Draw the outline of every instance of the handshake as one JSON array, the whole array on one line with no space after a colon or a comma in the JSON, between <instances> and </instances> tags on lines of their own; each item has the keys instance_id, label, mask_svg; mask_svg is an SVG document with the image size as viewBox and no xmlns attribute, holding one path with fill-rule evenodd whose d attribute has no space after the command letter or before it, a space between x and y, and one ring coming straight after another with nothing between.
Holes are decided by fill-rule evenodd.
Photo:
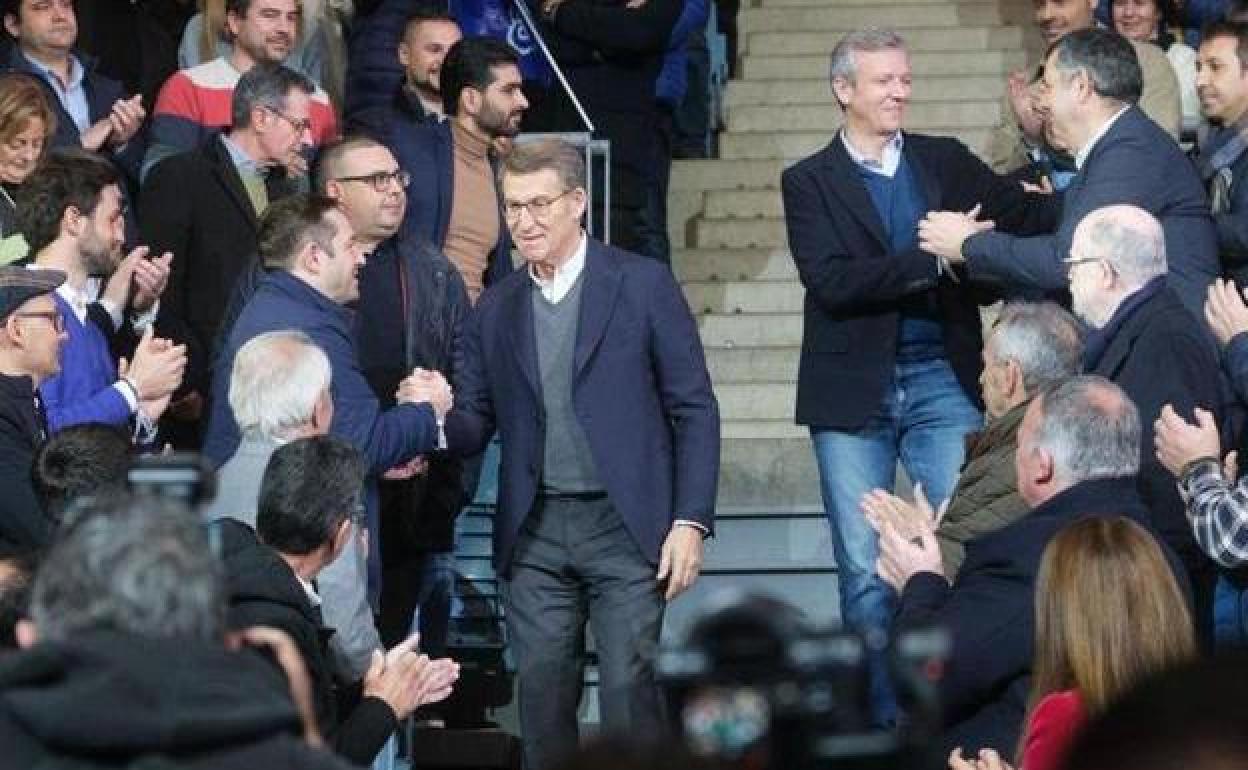
<instances>
[{"instance_id":1,"label":"handshake","mask_svg":"<svg viewBox=\"0 0 1248 770\"><path fill-rule=\"evenodd\" d=\"M400 404L409 403L416 404L429 402L439 422L445 419L453 404L453 394L450 386L439 372L417 368L400 383L396 395L396 402Z\"/></svg>"}]
</instances>

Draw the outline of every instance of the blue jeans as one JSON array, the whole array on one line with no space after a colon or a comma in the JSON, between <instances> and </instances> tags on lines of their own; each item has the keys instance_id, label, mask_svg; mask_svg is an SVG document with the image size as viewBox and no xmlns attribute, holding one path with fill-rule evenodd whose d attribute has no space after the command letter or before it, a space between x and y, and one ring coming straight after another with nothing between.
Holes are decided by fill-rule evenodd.
<instances>
[{"instance_id":1,"label":"blue jeans","mask_svg":"<svg viewBox=\"0 0 1248 770\"><path fill-rule=\"evenodd\" d=\"M820 475L823 501L829 518L834 554L837 562L842 624L868 636L876 653L871 675L872 707L877 721L882 724L894 722L896 707L888 681L884 649L896 600L894 592L876 574L875 563L878 557L877 535L860 510L860 500L872 489L893 490L898 459L912 480L921 483L929 501L936 507L951 495L964 457L964 436L982 427L982 416L963 390L946 359L938 359L895 365L894 377L879 408L857 432L810 428Z\"/></svg>"},{"instance_id":2,"label":"blue jeans","mask_svg":"<svg viewBox=\"0 0 1248 770\"><path fill-rule=\"evenodd\" d=\"M417 605L412 624L412 631L421 633L420 651L432 658L445 657L446 651L452 602L454 595L455 567L455 557L453 553L430 552L423 555L423 562L420 572L420 583L416 599Z\"/></svg>"}]
</instances>

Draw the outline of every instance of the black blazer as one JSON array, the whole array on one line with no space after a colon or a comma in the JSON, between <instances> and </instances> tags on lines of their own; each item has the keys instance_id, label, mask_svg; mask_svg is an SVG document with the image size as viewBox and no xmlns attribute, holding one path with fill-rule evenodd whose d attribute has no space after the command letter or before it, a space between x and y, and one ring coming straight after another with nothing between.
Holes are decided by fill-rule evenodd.
<instances>
[{"instance_id":1,"label":"black blazer","mask_svg":"<svg viewBox=\"0 0 1248 770\"><path fill-rule=\"evenodd\" d=\"M592 241L588 242L575 351L572 402L578 419L586 434L596 470L609 498L645 557L657 563L662 542L676 519L690 520L712 529L718 475L720 439L719 415L695 321L675 279L664 264ZM522 268L485 292L465 330L465 364L454 407L445 424L449 447L467 455L481 450L497 426L502 443L498 509L494 529L494 560L501 572L507 568L518 531L535 502L542 473L545 421L532 312L533 280Z\"/></svg>"},{"instance_id":2,"label":"black blazer","mask_svg":"<svg viewBox=\"0 0 1248 770\"><path fill-rule=\"evenodd\" d=\"M0 483L5 491L5 500L0 506L0 544L34 550L45 547L50 541L55 522L45 514L36 494L32 478L32 464L39 446L46 440L46 425L36 406L35 393L30 377L0 375Z\"/></svg>"},{"instance_id":3,"label":"black blazer","mask_svg":"<svg viewBox=\"0 0 1248 770\"><path fill-rule=\"evenodd\" d=\"M944 328L946 354L968 397L978 404L981 337L977 303L982 294L964 281L958 285L938 275L936 258L916 247L904 253L890 253L887 235L857 168L838 136L824 149L783 172L782 187L789 243L805 292L803 342L799 368L796 419L799 424L849 430L860 428L879 405L894 370L900 303L908 296L936 290ZM956 139L905 133L903 153L923 189L928 210L967 210L982 202L984 215L1003 227L1026 232L1041 231L1056 220L1056 206L1044 196L1026 195L1018 184L997 176Z\"/></svg>"},{"instance_id":4,"label":"black blazer","mask_svg":"<svg viewBox=\"0 0 1248 770\"><path fill-rule=\"evenodd\" d=\"M1151 212L1164 226L1171 284L1190 311L1201 318L1207 288L1219 272L1217 239L1206 193L1195 169L1171 137L1135 106L1129 108L1094 146L1081 170L1061 196L1061 220L1048 235L1024 239L999 232L979 233L968 238L963 247L970 275L983 279L993 278L1018 285L1050 290L1066 290L1068 277L1063 260L1068 256L1074 229L1087 213L1110 204L1132 204Z\"/></svg>"},{"instance_id":5,"label":"black blazer","mask_svg":"<svg viewBox=\"0 0 1248 770\"><path fill-rule=\"evenodd\" d=\"M1088 362L1088 373L1100 375L1118 384L1134 402L1139 412L1141 431L1140 493L1153 515L1158 532L1191 570L1212 566L1196 544L1174 476L1157 461L1154 443L1154 424L1164 404L1170 403L1183 418L1194 422L1193 410L1196 406L1212 412L1226 437L1232 396L1219 363L1218 353L1202 322L1192 315L1172 289L1164 287L1130 312L1112 331L1112 337L1096 360Z\"/></svg>"},{"instance_id":6,"label":"black blazer","mask_svg":"<svg viewBox=\"0 0 1248 770\"><path fill-rule=\"evenodd\" d=\"M952 585L936 573L919 573L907 583L901 595L894 628L898 630L942 626L951 633L952 648L940 685L945 724L940 749L942 757L960 745L969 756L984 748L993 748L1004 755L1011 755L1017 747L1029 692L1033 653L1035 582L1044 548L1063 526L1085 516L1122 515L1150 528L1151 516L1138 495L1135 477L1088 480L1059 493L1016 522L968 543L966 558ZM1162 544L1182 589L1189 586L1180 564Z\"/></svg>"},{"instance_id":7,"label":"black blazer","mask_svg":"<svg viewBox=\"0 0 1248 770\"><path fill-rule=\"evenodd\" d=\"M220 136L216 136L200 148L167 158L151 170L145 179L140 199L142 241L157 255L169 250L174 254L168 286L162 296L158 326L161 334L188 345L188 365L183 388L208 395L212 351L237 277L249 269L257 248L258 220L241 179ZM281 193L275 180L269 184L270 200L275 200Z\"/></svg>"}]
</instances>

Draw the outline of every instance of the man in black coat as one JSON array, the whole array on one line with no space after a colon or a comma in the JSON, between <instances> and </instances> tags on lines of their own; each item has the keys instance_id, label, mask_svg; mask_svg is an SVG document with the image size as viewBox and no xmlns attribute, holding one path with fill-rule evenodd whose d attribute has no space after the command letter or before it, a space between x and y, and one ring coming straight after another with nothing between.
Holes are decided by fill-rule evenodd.
<instances>
[{"instance_id":1,"label":"man in black coat","mask_svg":"<svg viewBox=\"0 0 1248 770\"><path fill-rule=\"evenodd\" d=\"M1228 429L1232 397L1219 363L1218 352L1204 323L1188 311L1168 282L1166 241L1160 223L1144 210L1130 206L1111 206L1091 212L1076 228L1067 264L1074 312L1092 328L1085 342L1085 370L1117 383L1135 403L1142 420L1140 494L1152 512L1159 533L1185 564L1194 588L1196 626L1206 640L1211 638L1212 600L1215 566L1196 544L1174 476L1159 462L1154 451L1153 425L1167 402L1185 419L1192 420L1197 406L1211 413L1218 425Z\"/></svg>"},{"instance_id":2,"label":"man in black coat","mask_svg":"<svg viewBox=\"0 0 1248 770\"><path fill-rule=\"evenodd\" d=\"M998 226L1028 232L1048 228L1056 215L1051 197L1027 195L1020 186L997 176L957 140L902 131L912 72L904 40L892 31L869 29L846 34L832 53L832 90L845 112L845 126L827 147L787 170L781 179L789 244L805 291L803 342L798 374L796 423L810 427L838 569L842 618L859 631L885 627L891 614L888 590L874 575L875 536L858 509L861 498L875 488L892 489L898 461L937 506L951 494L963 456L965 435L981 428L978 381L981 363L980 291L956 279L937 257L918 248L916 229L925 212L942 209L969 210L981 201ZM873 679L873 710L878 723L890 723L895 709L886 689L882 660Z\"/></svg>"},{"instance_id":3,"label":"man in black coat","mask_svg":"<svg viewBox=\"0 0 1248 770\"><path fill-rule=\"evenodd\" d=\"M951 635L952 648L939 684L946 728L941 740L942 757L958 746L972 757L985 747L1006 754L1016 750L1029 696L1033 646L1035 580L1046 544L1065 524L1088 515L1124 515L1149 528L1152 516L1137 492L1141 426L1138 411L1120 388L1100 377L1086 375L1072 379L1037 396L1029 406L1019 430L1016 463L1020 495L1032 511L1017 522L968 543L966 559L951 585L942 572L939 548L931 526L908 529L915 522L878 511L870 515L880 534L879 575L900 592L900 606L893 625L894 632L934 626L946 628ZM1181 585L1186 585L1181 564L1169 559Z\"/></svg>"},{"instance_id":4,"label":"man in black coat","mask_svg":"<svg viewBox=\"0 0 1248 770\"><path fill-rule=\"evenodd\" d=\"M354 766L307 743L318 731L305 695L306 677L293 644L280 630L248 628L227 642L224 615L225 598L219 563L198 515L179 504L156 496L122 496L90 504L76 512L74 524L49 551L35 579L29 618L19 622L16 634L21 651L0 657L0 739L5 767L130 767L140 763L200 770L266 768L275 770L344 770ZM258 645L283 667L279 672L252 649Z\"/></svg>"},{"instance_id":5,"label":"man in black coat","mask_svg":"<svg viewBox=\"0 0 1248 770\"><path fill-rule=\"evenodd\" d=\"M32 479L32 465L37 449L47 438L46 423L36 390L40 382L60 372L60 348L66 338L60 314L51 293L65 281L65 274L58 271L6 267L0 269L0 488L5 489L5 500L0 506L0 543L30 549L46 546L55 523L44 512L35 492Z\"/></svg>"},{"instance_id":6,"label":"man in black coat","mask_svg":"<svg viewBox=\"0 0 1248 770\"><path fill-rule=\"evenodd\" d=\"M364 469L358 453L342 440L324 436L299 439L277 449L270 458L259 493L256 532L235 519L218 519L229 597L229 626L237 629L259 626L277 628L291 635L309 671L318 721L338 754L358 765L369 765L402 720L418 705L447 696L459 668L449 660L433 662L414 651L416 637L384 653L377 652L358 692L341 692L334 681L327 635L332 632L323 627L314 579L355 537L351 510L359 508Z\"/></svg>"},{"instance_id":7,"label":"man in black coat","mask_svg":"<svg viewBox=\"0 0 1248 770\"><path fill-rule=\"evenodd\" d=\"M268 204L293 190L280 165L304 139L306 131L294 130L288 121L274 116L277 112L299 122L307 119L308 97L315 88L305 77L283 66L254 67L241 77L232 97L233 127L197 149L165 159L148 173L140 196L142 237L155 253L170 252L174 254L168 285L163 296L157 325L162 335L187 345L188 361L183 387L166 423L180 443L198 448L198 433L194 427L202 411L202 401L210 392L211 361L217 336L237 278L251 266L257 250L258 222Z\"/></svg>"}]
</instances>

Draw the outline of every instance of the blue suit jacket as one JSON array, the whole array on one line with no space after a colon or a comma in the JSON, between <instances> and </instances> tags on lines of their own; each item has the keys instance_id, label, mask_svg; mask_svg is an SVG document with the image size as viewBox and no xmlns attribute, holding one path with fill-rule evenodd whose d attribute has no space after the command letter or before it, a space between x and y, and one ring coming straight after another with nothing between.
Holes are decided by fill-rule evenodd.
<instances>
[{"instance_id":1,"label":"blue suit jacket","mask_svg":"<svg viewBox=\"0 0 1248 770\"><path fill-rule=\"evenodd\" d=\"M1009 283L1048 290L1066 290L1068 273L1062 261L1068 256L1074 229L1087 213L1110 204L1132 204L1147 210L1160 220L1165 232L1170 284L1195 316L1202 317L1207 287L1220 272L1216 234L1205 190L1191 162L1182 154L1175 141L1137 107L1130 106L1093 148L1082 167L1062 196L1062 216L1053 234L1020 239L995 230L973 235L964 243L963 250L971 277L998 279Z\"/></svg>"},{"instance_id":2,"label":"blue suit jacket","mask_svg":"<svg viewBox=\"0 0 1248 770\"><path fill-rule=\"evenodd\" d=\"M717 485L720 440L718 405L711 386L696 325L675 279L663 264L589 240L584 270L579 325L574 351L573 406L588 440L596 470L609 498L647 559L657 562L662 542L676 519L695 521L711 530ZM449 446L466 454L481 450L497 425L502 444L499 504L494 530L494 561L500 572L508 567L518 531L533 506L542 476L544 415L532 312L533 283L527 270L518 270L483 295L466 329L464 373L446 429Z\"/></svg>"},{"instance_id":3,"label":"blue suit jacket","mask_svg":"<svg viewBox=\"0 0 1248 770\"><path fill-rule=\"evenodd\" d=\"M402 404L382 412L377 399L361 371L356 354L351 313L285 270L274 270L265 276L232 327L227 343L214 363L212 410L202 453L217 467L233 454L239 442L239 433L227 398L234 357L243 344L261 333L286 329L303 331L325 352L331 365L334 414L330 432L351 442L362 454L372 474L379 474L437 446L435 417L429 404Z\"/></svg>"}]
</instances>

